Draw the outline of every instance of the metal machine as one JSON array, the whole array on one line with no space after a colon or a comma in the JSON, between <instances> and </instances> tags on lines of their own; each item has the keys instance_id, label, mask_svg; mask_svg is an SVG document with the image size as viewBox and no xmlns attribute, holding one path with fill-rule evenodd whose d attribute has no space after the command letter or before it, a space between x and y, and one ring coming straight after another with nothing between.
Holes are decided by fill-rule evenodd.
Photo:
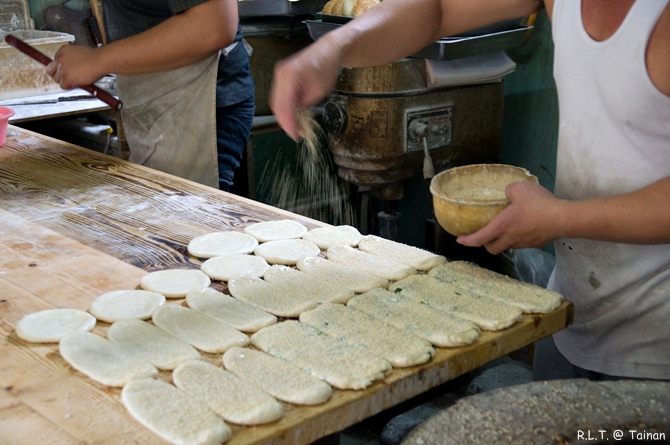
<instances>
[{"instance_id":1,"label":"metal machine","mask_svg":"<svg viewBox=\"0 0 670 445\"><path fill-rule=\"evenodd\" d=\"M457 87L427 87L424 61L419 59L404 59L393 64L363 69L343 69L335 90L324 107L323 122L330 135L330 146L340 177L356 185L369 187L375 197L384 200L397 200L403 197L402 182L421 169L427 149L436 170L441 170L450 166L486 161L495 158L499 149L502 121L503 88L501 82Z\"/></svg>"},{"instance_id":2,"label":"metal machine","mask_svg":"<svg viewBox=\"0 0 670 445\"><path fill-rule=\"evenodd\" d=\"M395 205L404 195L404 182L429 166L436 172L455 166L495 160L500 148L501 140L504 95L501 78L484 83L436 86L430 82L425 60L447 60L499 51L517 46L525 39L530 28L521 24L522 20L511 20L459 36L441 39L410 57L386 65L368 68L342 68L334 90L325 104L323 114L323 124L329 134L329 147L341 178L364 189L373 197L382 201L384 210L378 214L380 235L393 238L399 216ZM343 18L323 15L318 20L306 21L312 37L316 39L343 23Z\"/></svg>"}]
</instances>

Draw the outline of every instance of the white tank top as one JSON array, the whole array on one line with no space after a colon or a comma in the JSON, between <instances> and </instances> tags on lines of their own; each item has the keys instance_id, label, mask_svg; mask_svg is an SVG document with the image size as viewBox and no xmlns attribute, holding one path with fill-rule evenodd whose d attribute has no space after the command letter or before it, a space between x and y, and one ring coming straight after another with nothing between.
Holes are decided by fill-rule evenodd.
<instances>
[{"instance_id":1,"label":"white tank top","mask_svg":"<svg viewBox=\"0 0 670 445\"><path fill-rule=\"evenodd\" d=\"M555 48L554 73L559 99L559 129L556 185L555 192L560 198L579 199L633 191L670 175L670 98L655 87L646 70L645 52L649 38L668 0L637 0L618 30L607 40L600 42L593 40L584 29L581 14L581 0L555 0L552 19L552 29ZM557 264L548 285L576 304L574 324L554 336L558 349L574 364L583 368L611 375L660 379L670 379L670 245L631 245L579 239L560 239L555 242Z\"/></svg>"}]
</instances>

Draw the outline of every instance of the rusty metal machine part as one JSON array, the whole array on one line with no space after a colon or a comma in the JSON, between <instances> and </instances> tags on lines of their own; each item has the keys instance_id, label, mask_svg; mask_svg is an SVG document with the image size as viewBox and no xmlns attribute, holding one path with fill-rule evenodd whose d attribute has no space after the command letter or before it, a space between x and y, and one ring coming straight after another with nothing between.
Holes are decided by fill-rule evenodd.
<instances>
[{"instance_id":1,"label":"rusty metal machine part","mask_svg":"<svg viewBox=\"0 0 670 445\"><path fill-rule=\"evenodd\" d=\"M381 200L400 200L403 195L402 182L420 171L424 156L424 145L429 149L436 172L457 165L489 161L496 157L499 149L502 123L503 89L501 82L496 83L447 87L431 87L427 86L424 59L404 59L394 63L370 68L342 69L337 85L324 107L323 122L329 134L329 147L341 178L359 186L370 187L372 195Z\"/></svg>"}]
</instances>

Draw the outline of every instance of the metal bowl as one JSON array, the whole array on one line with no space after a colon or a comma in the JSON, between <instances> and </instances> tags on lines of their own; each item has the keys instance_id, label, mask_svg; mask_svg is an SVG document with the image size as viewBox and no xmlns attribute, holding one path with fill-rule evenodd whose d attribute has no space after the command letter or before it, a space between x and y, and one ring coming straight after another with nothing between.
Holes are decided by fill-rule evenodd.
<instances>
[{"instance_id":1,"label":"metal bowl","mask_svg":"<svg viewBox=\"0 0 670 445\"><path fill-rule=\"evenodd\" d=\"M430 190L433 197L434 212L439 223L448 233L457 236L473 233L483 227L508 205L509 201L505 195L505 189L507 185L514 182L525 181L538 183L538 178L523 168L501 164L474 164L448 169L433 177L430 184Z\"/></svg>"}]
</instances>

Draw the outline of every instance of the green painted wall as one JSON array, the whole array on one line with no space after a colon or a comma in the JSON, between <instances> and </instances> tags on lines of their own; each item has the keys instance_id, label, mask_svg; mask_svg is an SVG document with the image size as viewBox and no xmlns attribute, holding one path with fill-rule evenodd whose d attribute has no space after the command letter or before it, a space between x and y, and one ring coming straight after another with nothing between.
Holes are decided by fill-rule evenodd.
<instances>
[{"instance_id":1,"label":"green painted wall","mask_svg":"<svg viewBox=\"0 0 670 445\"><path fill-rule=\"evenodd\" d=\"M552 190L554 186L558 124L558 110L556 92L553 77L553 47L550 22L545 12L538 15L535 27L527 41L519 47L506 53L518 64L514 73L504 78L505 96L502 144L500 158L501 163L516 165L526 168L538 177L542 185Z\"/></svg>"}]
</instances>

